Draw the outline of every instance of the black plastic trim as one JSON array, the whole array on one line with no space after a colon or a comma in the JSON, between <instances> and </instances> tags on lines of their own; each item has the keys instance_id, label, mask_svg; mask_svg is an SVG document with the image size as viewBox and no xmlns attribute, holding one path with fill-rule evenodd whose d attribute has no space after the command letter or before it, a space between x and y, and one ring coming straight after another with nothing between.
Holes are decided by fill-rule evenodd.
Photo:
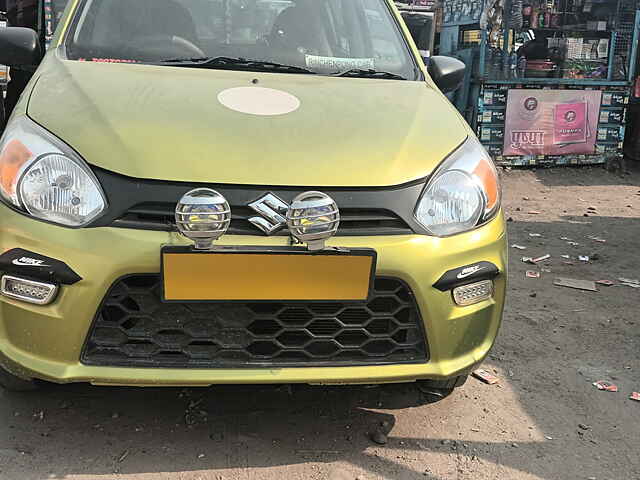
<instances>
[{"instance_id":1,"label":"black plastic trim","mask_svg":"<svg viewBox=\"0 0 640 480\"><path fill-rule=\"evenodd\" d=\"M0 269L3 273L56 284L73 285L83 279L65 263L59 260L19 248L14 248L0 255ZM15 262L21 263L18 266Z\"/></svg>"},{"instance_id":2,"label":"black plastic trim","mask_svg":"<svg viewBox=\"0 0 640 480\"><path fill-rule=\"evenodd\" d=\"M100 325L100 316L114 291L122 282L133 277L160 278L160 274L149 273L145 274L129 274L116 279L107 291L98 308L87 332L80 356L80 362L85 365L93 366L155 369L170 368L176 368L185 370L203 368L214 370L219 369L232 369L291 368L328 367L369 366L383 365L426 364L430 359L429 343L421 312L410 286L405 282L397 277L379 276L375 277L375 281L382 280L390 280L396 282L404 288L409 294L406 304L416 312L416 328L422 339L421 344L422 351L419 358L411 359L396 359L392 360L378 359L373 355L362 361L356 360L336 361L329 360L325 361L312 359L302 362L297 362L270 360L254 361L245 363L237 362L220 364L216 362L210 362L195 364L169 363L150 359L145 361L132 361L112 359L101 357L95 358L90 351L92 338L95 331ZM262 304L270 302L245 302L255 304ZM367 301L360 304L366 305ZM386 296L383 291L382 296Z\"/></svg>"},{"instance_id":3,"label":"black plastic trim","mask_svg":"<svg viewBox=\"0 0 640 480\"><path fill-rule=\"evenodd\" d=\"M163 209L170 205L176 204L183 195L191 189L203 187L213 188L222 194L232 207L233 220L242 220L253 214L248 208L248 204L270 192L287 202L291 202L299 193L311 190L319 190L329 195L336 201L344 216L343 227L347 226L350 211L375 211L375 215L388 215L390 220L399 220L403 224L391 228L351 230L347 228L338 231L338 235L356 235L363 236L374 235L427 234L424 228L415 220L413 212L425 185L426 179L420 179L401 185L386 187L320 187L316 186L300 187L267 186L261 185L235 185L200 182L181 182L141 179L130 177L92 166L93 170L105 193L109 207L103 215L87 226L89 228L106 226L150 230L175 231L173 224L160 225L128 220L124 216L130 211L147 207ZM229 229L229 234L265 236L263 232L249 224L249 228L237 229ZM288 234L285 230L282 235Z\"/></svg>"},{"instance_id":4,"label":"black plastic trim","mask_svg":"<svg viewBox=\"0 0 640 480\"><path fill-rule=\"evenodd\" d=\"M456 268L445 272L433 286L435 288L441 291L447 291L457 287L483 280L487 280L495 278L500 272L497 266L490 262L486 261L481 261L475 263Z\"/></svg>"}]
</instances>

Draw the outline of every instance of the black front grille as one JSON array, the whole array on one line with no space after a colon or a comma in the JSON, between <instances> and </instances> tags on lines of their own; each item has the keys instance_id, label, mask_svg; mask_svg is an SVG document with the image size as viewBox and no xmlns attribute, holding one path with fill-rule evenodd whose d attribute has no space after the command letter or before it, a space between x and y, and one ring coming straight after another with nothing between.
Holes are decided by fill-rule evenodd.
<instances>
[{"instance_id":1,"label":"black front grille","mask_svg":"<svg viewBox=\"0 0 640 480\"><path fill-rule=\"evenodd\" d=\"M89 333L80 361L88 365L181 368L216 368L310 366L343 366L427 362L428 352L420 314L410 288L400 280L389 278L376 278L373 297L366 303L295 303L273 302L247 303L161 303L159 275L133 275L121 279L112 286L98 312Z\"/></svg>"},{"instance_id":2,"label":"black front grille","mask_svg":"<svg viewBox=\"0 0 640 480\"><path fill-rule=\"evenodd\" d=\"M413 214L427 179L418 179L407 184L384 187L351 187L303 186L230 185L226 184L182 182L133 178L95 167L91 167L107 195L109 208L91 223L88 227L115 227L146 230L175 231L174 218L175 206L185 193L195 188L208 187L220 192L229 202L232 212L231 234L264 236L263 232L249 222L249 217L258 216L248 205L271 193L290 205L296 196L305 191L319 190L332 197L340 208L341 220L339 235L345 236L401 235L422 234L426 233L423 226L418 223ZM278 234L287 235L287 229L283 228ZM367 172L363 172L363 183Z\"/></svg>"},{"instance_id":3,"label":"black front grille","mask_svg":"<svg viewBox=\"0 0 640 480\"><path fill-rule=\"evenodd\" d=\"M350 236L388 235L409 234L413 233L410 227L400 218L392 212L382 209L363 209L347 208L341 210L341 222L337 235ZM161 231L176 231L174 215L176 203L152 203L148 202L133 206L111 224L115 227L142 229ZM249 222L249 218L259 216L247 206L232 206L232 220L228 233L238 235L262 235L261 231ZM277 234L281 235L288 235L286 228Z\"/></svg>"}]
</instances>

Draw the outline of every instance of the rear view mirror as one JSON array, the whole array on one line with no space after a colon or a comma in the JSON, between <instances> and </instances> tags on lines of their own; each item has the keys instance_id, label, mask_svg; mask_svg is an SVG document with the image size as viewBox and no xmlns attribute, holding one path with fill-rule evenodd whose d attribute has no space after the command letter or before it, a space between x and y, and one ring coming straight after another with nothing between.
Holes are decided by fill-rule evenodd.
<instances>
[{"instance_id":1,"label":"rear view mirror","mask_svg":"<svg viewBox=\"0 0 640 480\"><path fill-rule=\"evenodd\" d=\"M41 50L37 32L29 28L13 27L0 29L0 64L11 66L36 65L41 61Z\"/></svg>"},{"instance_id":2,"label":"rear view mirror","mask_svg":"<svg viewBox=\"0 0 640 480\"><path fill-rule=\"evenodd\" d=\"M464 63L454 58L445 56L432 56L429 60L428 71L438 88L444 93L455 91L460 87L464 79L466 67Z\"/></svg>"}]
</instances>

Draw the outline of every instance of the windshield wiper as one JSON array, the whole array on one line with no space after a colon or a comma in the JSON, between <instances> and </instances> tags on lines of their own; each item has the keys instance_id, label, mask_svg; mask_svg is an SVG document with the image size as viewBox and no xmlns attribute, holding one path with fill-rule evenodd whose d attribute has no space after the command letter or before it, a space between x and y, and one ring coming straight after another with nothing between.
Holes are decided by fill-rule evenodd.
<instances>
[{"instance_id":1,"label":"windshield wiper","mask_svg":"<svg viewBox=\"0 0 640 480\"><path fill-rule=\"evenodd\" d=\"M233 69L238 68L255 71L296 73L305 74L315 74L315 72L302 67L277 63L273 62L247 59L239 57L237 58L231 57L219 56L217 57L193 58L182 58L162 60L158 62L150 62L157 65L197 68L228 69Z\"/></svg>"},{"instance_id":2,"label":"windshield wiper","mask_svg":"<svg viewBox=\"0 0 640 480\"><path fill-rule=\"evenodd\" d=\"M393 79L398 80L406 80L406 78L400 75L395 74L390 72L381 71L377 71L372 69L350 69L345 71L333 74L333 76L342 77L350 77L373 78Z\"/></svg>"}]
</instances>

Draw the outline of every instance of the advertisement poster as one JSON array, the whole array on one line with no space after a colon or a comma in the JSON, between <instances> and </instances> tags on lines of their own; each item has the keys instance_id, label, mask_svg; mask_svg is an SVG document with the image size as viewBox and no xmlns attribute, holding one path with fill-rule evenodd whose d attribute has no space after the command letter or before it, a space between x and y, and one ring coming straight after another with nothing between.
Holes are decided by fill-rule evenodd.
<instances>
[{"instance_id":1,"label":"advertisement poster","mask_svg":"<svg viewBox=\"0 0 640 480\"><path fill-rule=\"evenodd\" d=\"M504 155L533 155L594 154L598 130L598 122L602 92L593 90L555 90L513 89L508 91L504 141Z\"/></svg>"}]
</instances>

